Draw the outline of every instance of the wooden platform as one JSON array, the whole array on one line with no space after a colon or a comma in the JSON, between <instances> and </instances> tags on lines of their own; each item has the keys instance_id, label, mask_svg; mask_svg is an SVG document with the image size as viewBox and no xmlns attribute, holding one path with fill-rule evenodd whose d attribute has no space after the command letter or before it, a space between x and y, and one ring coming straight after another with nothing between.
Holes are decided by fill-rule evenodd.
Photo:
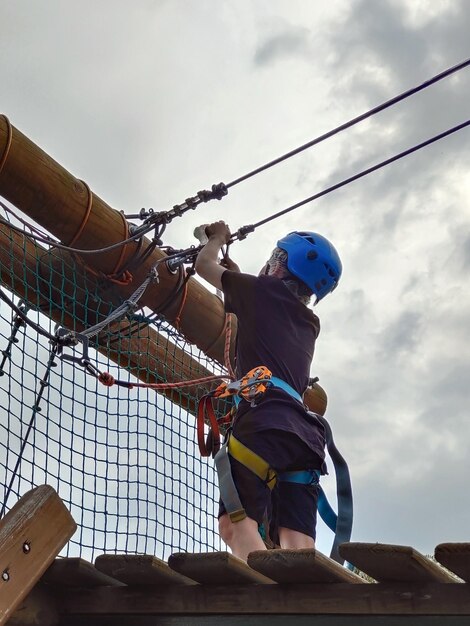
<instances>
[{"instance_id":1,"label":"wooden platform","mask_svg":"<svg viewBox=\"0 0 470 626\"><path fill-rule=\"evenodd\" d=\"M250 555L247 564L226 552L199 554L178 553L171 556L167 563L151 555L100 555L93 565L80 559L59 559L55 561L32 592L8 622L9 626L102 626L121 624L128 626L195 626L219 624L222 618L224 626L304 626L311 624L322 626L359 626L373 624L384 626L463 626L470 623L470 586L458 576L468 574L470 566L470 544L442 544L436 548L436 557L448 570L406 546L352 543L341 546L343 556L368 576L367 580L314 550L276 550L255 552Z\"/></svg>"}]
</instances>

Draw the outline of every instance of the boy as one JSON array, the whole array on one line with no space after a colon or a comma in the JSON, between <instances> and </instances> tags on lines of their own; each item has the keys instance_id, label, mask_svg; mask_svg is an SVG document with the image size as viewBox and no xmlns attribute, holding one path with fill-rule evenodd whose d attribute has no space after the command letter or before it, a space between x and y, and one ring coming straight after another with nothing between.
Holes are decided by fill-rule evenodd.
<instances>
[{"instance_id":1,"label":"boy","mask_svg":"<svg viewBox=\"0 0 470 626\"><path fill-rule=\"evenodd\" d=\"M232 432L237 441L264 460L275 473L277 479L273 495L269 484L236 458L229 454L232 477L246 516L239 521L232 521L222 501L219 513L219 531L222 539L231 549L234 555L246 561L249 552L267 548L258 530L268 513L272 511L272 495L276 497L276 524L280 546L291 549L314 548L315 538L318 476L325 473L324 430L316 416L305 409L300 398L307 387L316 338L320 329L319 319L307 306L312 295L316 296L315 304L337 286L342 270L341 262L335 248L322 236L309 232L294 232L282 238L258 276L240 273L238 266L228 259L220 264L218 260L219 251L230 238L230 230L222 220L206 227L208 242L199 254L196 263L196 272L215 287L223 291L225 298L225 310L237 316L238 326L236 360L237 377L241 377L254 368L264 364L279 382L269 388L254 405L243 399L238 405ZM299 474L311 476L305 483L293 480L288 472Z\"/></svg>"}]
</instances>

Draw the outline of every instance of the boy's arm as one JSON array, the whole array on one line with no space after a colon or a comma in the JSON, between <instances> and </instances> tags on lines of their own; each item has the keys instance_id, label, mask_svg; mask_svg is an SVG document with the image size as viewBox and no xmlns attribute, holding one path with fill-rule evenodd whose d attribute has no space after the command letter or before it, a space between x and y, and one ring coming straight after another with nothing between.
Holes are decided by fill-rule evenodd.
<instances>
[{"instance_id":1,"label":"boy's arm","mask_svg":"<svg viewBox=\"0 0 470 626\"><path fill-rule=\"evenodd\" d=\"M221 276L227 269L219 264L218 255L220 250L225 243L227 243L230 237L230 231L227 225L222 221L206 226L206 233L209 238L208 242L199 253L196 260L195 269L198 274L217 289L222 289Z\"/></svg>"}]
</instances>

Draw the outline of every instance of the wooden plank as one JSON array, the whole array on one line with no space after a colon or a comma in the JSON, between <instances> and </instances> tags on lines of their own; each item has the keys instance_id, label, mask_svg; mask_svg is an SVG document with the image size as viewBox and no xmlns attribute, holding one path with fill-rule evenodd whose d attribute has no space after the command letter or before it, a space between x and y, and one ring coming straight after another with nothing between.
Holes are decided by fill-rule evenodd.
<instances>
[{"instance_id":1,"label":"wooden plank","mask_svg":"<svg viewBox=\"0 0 470 626\"><path fill-rule=\"evenodd\" d=\"M169 566L165 561L151 555L115 555L105 554L97 557L95 561L95 567L102 572L130 586L149 585L194 585L198 583L172 569Z\"/></svg>"},{"instance_id":2,"label":"wooden plank","mask_svg":"<svg viewBox=\"0 0 470 626\"><path fill-rule=\"evenodd\" d=\"M379 582L398 582L403 583L407 582L420 583L430 582L455 583L455 579L438 565L409 546L392 545L375 543L346 543L341 545L339 549L340 555L359 569Z\"/></svg>"},{"instance_id":3,"label":"wooden plank","mask_svg":"<svg viewBox=\"0 0 470 626\"><path fill-rule=\"evenodd\" d=\"M280 549L255 551L248 555L248 566L278 583L287 584L318 583L364 583L363 579L314 549L288 550Z\"/></svg>"},{"instance_id":4,"label":"wooden plank","mask_svg":"<svg viewBox=\"0 0 470 626\"><path fill-rule=\"evenodd\" d=\"M126 615L197 615L203 625L205 615L288 615L292 614L317 616L330 615L382 616L387 615L470 615L470 590L467 584L444 585L440 583L431 583L419 585L387 584L367 584L359 585L347 583L302 585L226 585L222 586L200 585L181 587L154 588L151 592L142 587L107 588L103 587L90 590L65 588L59 599L64 625L69 623L68 618L74 614L80 614L85 618L89 615L119 615L119 623L127 624ZM436 620L436 626L447 626L447 622ZM362 623L357 619L355 626Z\"/></svg>"},{"instance_id":5,"label":"wooden plank","mask_svg":"<svg viewBox=\"0 0 470 626\"><path fill-rule=\"evenodd\" d=\"M467 582L470 582L470 543L441 543L435 549L435 557L438 562Z\"/></svg>"},{"instance_id":6,"label":"wooden plank","mask_svg":"<svg viewBox=\"0 0 470 626\"><path fill-rule=\"evenodd\" d=\"M62 587L85 587L90 588L100 586L124 586L124 583L98 570L94 565L83 559L78 557L70 557L56 559L42 577L41 581L50 585Z\"/></svg>"},{"instance_id":7,"label":"wooden plank","mask_svg":"<svg viewBox=\"0 0 470 626\"><path fill-rule=\"evenodd\" d=\"M4 517L0 522L0 624L5 624L19 604L26 596L76 530L76 525L69 512L53 488L47 485L42 485L26 493Z\"/></svg>"},{"instance_id":8,"label":"wooden plank","mask_svg":"<svg viewBox=\"0 0 470 626\"><path fill-rule=\"evenodd\" d=\"M222 584L226 585L237 584L275 584L274 581L260 573L253 570L242 560L227 552L215 552L211 553L177 553L170 556L168 563L170 568L204 585L218 585Z\"/></svg>"}]
</instances>

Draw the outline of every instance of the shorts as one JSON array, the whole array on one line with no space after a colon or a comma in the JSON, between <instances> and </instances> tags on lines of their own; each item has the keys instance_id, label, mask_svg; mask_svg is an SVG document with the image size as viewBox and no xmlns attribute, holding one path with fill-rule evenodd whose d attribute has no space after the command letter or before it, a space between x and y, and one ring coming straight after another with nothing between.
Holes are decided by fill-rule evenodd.
<instances>
[{"instance_id":1,"label":"shorts","mask_svg":"<svg viewBox=\"0 0 470 626\"><path fill-rule=\"evenodd\" d=\"M232 457L229 457L234 481L242 504L248 517L255 519L260 526L268 518L271 528L271 538L273 538L273 528L283 527L303 533L315 539L316 529L318 486L278 481L272 490L254 473ZM250 436L237 437L242 443L265 460L276 472L311 469L321 470L323 461L301 438L291 432L273 429L254 433ZM221 500L219 506L219 517L227 512Z\"/></svg>"}]
</instances>

